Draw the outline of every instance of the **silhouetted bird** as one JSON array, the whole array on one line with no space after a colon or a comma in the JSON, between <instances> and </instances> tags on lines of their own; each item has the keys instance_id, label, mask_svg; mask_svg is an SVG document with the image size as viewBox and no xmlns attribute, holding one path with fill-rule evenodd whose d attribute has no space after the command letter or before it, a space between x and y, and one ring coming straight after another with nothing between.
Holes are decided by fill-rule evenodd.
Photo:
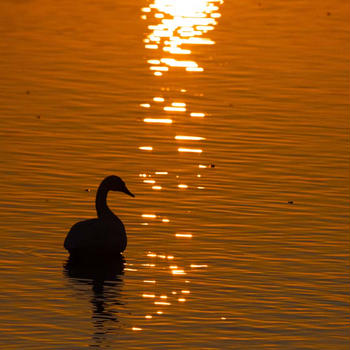
<instances>
[{"instance_id":1,"label":"silhouetted bird","mask_svg":"<svg viewBox=\"0 0 350 350\"><path fill-rule=\"evenodd\" d=\"M133 197L135 196L129 191L124 182L120 177L112 175L105 178L101 183L97 191L95 204L98 218L91 219L79 222L72 226L64 242L64 246L73 258L90 260L95 257L103 257L105 258L117 255L124 251L127 245L127 238L124 225L120 219L111 211L107 205L107 195L110 190L123 192Z\"/></svg>"}]
</instances>

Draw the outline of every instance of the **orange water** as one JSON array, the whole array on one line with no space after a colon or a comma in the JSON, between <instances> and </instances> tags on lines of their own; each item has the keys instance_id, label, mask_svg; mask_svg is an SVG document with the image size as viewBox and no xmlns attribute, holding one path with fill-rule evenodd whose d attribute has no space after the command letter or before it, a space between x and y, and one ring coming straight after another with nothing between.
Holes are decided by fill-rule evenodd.
<instances>
[{"instance_id":1,"label":"orange water","mask_svg":"<svg viewBox=\"0 0 350 350\"><path fill-rule=\"evenodd\" d=\"M349 4L340 0L282 2L260 1L159 0L124 2L110 0L96 1L5 1L0 3L0 152L1 156L0 181L0 279L0 345L5 349L78 349L82 348L123 349L348 349L349 342ZM109 197L109 204L125 223L130 241L125 253L126 267L122 275L96 288L96 282L84 275L71 276L62 268L68 257L61 244L73 222L95 216L93 201L99 182L108 174L119 174L136 195L135 199L113 192Z\"/></svg>"}]
</instances>

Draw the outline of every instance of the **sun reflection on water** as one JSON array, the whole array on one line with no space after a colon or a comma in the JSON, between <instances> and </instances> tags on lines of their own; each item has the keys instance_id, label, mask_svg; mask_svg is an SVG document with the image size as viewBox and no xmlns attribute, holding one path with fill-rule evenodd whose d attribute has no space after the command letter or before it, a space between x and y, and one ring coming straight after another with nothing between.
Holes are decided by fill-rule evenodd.
<instances>
[{"instance_id":1,"label":"sun reflection on water","mask_svg":"<svg viewBox=\"0 0 350 350\"><path fill-rule=\"evenodd\" d=\"M145 48L160 51L155 58L148 60L151 70L159 71L167 71L171 68L184 68L188 71L203 71L203 67L199 67L196 61L180 59L173 57L161 57L162 52L176 56L189 55L192 53L192 45L212 45L216 43L206 36L208 32L213 31L217 23L216 18L220 18L219 7L223 2L223 0L155 0L149 6L141 9L143 13L141 18L150 22L148 26L149 32L144 40Z\"/></svg>"},{"instance_id":2,"label":"sun reflection on water","mask_svg":"<svg viewBox=\"0 0 350 350\"><path fill-rule=\"evenodd\" d=\"M186 161L192 162L190 178L179 171L166 170L167 158L158 169L152 169L152 161L148 162L151 166L138 174L140 183L146 187L147 193L154 195L156 190L159 196L175 191L180 196L184 196L193 191L204 189L203 182L205 180L199 172L211 168L202 158L205 151L206 137L200 136L200 129L195 127L202 124L204 118L211 116L197 105L193 106L191 96L204 97L200 92L193 93L188 86L178 86L187 80L180 77L189 76L195 78L203 73L206 69L199 60L201 49L215 44L209 33L214 30L218 22L220 6L224 0L152 0L141 9L141 18L146 21L146 32L143 41L146 52L146 60L150 79L154 82L152 89L162 82L162 86L144 101L139 101L140 112L143 116L141 121L142 127L147 128L147 139L141 140L138 149L147 157L163 155L163 144L157 143L160 138L173 148L173 153L179 163ZM142 316L143 322L152 322L158 317L166 315L166 311L174 307L181 307L190 301L192 295L189 286L193 275L208 267L207 264L194 262L185 264L180 258L168 252L147 251L145 256L146 261L138 266L129 267L129 273L143 273L140 296L147 306L147 310ZM164 207L150 209L147 213L140 213L140 223L146 231L149 226L163 225L163 229L169 230L169 239L173 240L174 244L191 245L201 234L192 234L190 228L174 228L172 214L164 211ZM132 331L144 330L144 323L133 326ZM171 77L176 79L177 87L171 86ZM158 280L159 272L163 275L168 283L164 287L164 277Z\"/></svg>"},{"instance_id":3,"label":"sun reflection on water","mask_svg":"<svg viewBox=\"0 0 350 350\"><path fill-rule=\"evenodd\" d=\"M174 260L179 260L177 257L163 253L158 253L154 251L147 253L145 258L158 263L156 264L143 263L138 266L135 264L128 264L134 268L129 270L131 272L142 271L142 267L147 267L151 265L158 270L153 271L153 275L157 275L157 272L169 273L172 279L173 283L164 284L161 279L159 285L156 278L143 280L143 284L141 285L140 296L145 301L146 307L145 313L142 316L143 319L151 320L164 315L164 311L179 303L184 303L190 301L192 292L189 287L190 280L183 278L192 272L190 270L208 267L206 264L192 264L188 266L180 266L180 261L176 264L174 264ZM144 330L144 324L137 324L132 327L132 330Z\"/></svg>"}]
</instances>

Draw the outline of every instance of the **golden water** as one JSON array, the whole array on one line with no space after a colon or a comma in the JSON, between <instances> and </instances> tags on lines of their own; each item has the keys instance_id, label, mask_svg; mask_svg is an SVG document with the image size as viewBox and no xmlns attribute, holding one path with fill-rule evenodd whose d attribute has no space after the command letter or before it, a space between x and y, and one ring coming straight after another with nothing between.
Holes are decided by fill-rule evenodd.
<instances>
[{"instance_id":1,"label":"golden water","mask_svg":"<svg viewBox=\"0 0 350 350\"><path fill-rule=\"evenodd\" d=\"M5 1L0 3L0 155L0 240L0 344L3 349L78 349L82 348L123 349L348 349L349 343L349 3L340 0L280 2L266 1L160 0L124 2L112 0L94 1ZM118 193L110 193L109 204L125 223L130 241L125 253L126 267L122 275L98 285L87 275L68 275L63 267L68 257L61 244L69 228L76 221L95 216L93 201L99 182L108 174L119 174L136 195L134 199Z\"/></svg>"}]
</instances>

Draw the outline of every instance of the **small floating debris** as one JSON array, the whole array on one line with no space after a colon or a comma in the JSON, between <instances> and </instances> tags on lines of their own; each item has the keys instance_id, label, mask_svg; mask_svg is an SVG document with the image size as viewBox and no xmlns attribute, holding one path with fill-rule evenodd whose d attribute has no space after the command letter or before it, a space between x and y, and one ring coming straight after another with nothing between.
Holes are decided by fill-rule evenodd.
<instances>
[{"instance_id":1,"label":"small floating debris","mask_svg":"<svg viewBox=\"0 0 350 350\"><path fill-rule=\"evenodd\" d=\"M91 192L91 188L86 188L85 191L87 192Z\"/></svg>"},{"instance_id":2,"label":"small floating debris","mask_svg":"<svg viewBox=\"0 0 350 350\"><path fill-rule=\"evenodd\" d=\"M290 200L292 201L288 201L288 204L294 204L294 201Z\"/></svg>"},{"instance_id":3,"label":"small floating debris","mask_svg":"<svg viewBox=\"0 0 350 350\"><path fill-rule=\"evenodd\" d=\"M207 165L199 164L198 167L201 168L215 168L215 164L211 164Z\"/></svg>"}]
</instances>

